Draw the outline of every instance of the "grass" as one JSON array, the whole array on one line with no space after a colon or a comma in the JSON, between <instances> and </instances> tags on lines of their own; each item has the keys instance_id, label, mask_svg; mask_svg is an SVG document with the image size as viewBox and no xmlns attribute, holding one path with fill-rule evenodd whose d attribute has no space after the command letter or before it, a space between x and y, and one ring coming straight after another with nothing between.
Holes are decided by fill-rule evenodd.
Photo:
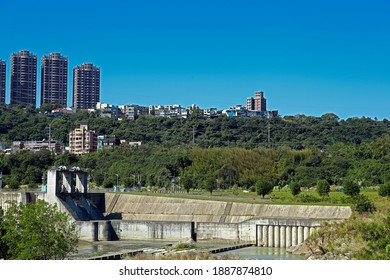
<instances>
[{"instance_id":1,"label":"grass","mask_svg":"<svg viewBox=\"0 0 390 280\"><path fill-rule=\"evenodd\" d=\"M205 200L227 202L234 202L254 204L265 204L288 205L310 205L333 206L351 206L352 204L350 197L341 192L335 190L330 192L328 196L323 198L319 196L315 189L304 189L301 194L295 197L287 190L274 190L270 195L266 195L264 199L255 192L247 192L249 193L240 192L237 196L228 191L216 191L211 195L207 192L202 191L190 192L188 195L186 192L176 193L164 193L138 192L124 193L122 194L139 195L143 195L161 197L165 197L189 199ZM374 201L380 198L376 189L370 189L366 188L361 190L361 194L366 195L369 199ZM386 202L382 200L381 204Z\"/></svg>"}]
</instances>

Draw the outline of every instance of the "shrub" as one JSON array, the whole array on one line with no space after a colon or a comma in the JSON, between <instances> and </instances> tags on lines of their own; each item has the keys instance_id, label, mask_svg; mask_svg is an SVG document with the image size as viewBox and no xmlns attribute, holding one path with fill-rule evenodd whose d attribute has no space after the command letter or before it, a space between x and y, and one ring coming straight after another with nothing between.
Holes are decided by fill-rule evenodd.
<instances>
[{"instance_id":1,"label":"shrub","mask_svg":"<svg viewBox=\"0 0 390 280\"><path fill-rule=\"evenodd\" d=\"M330 185L327 180L323 179L322 179L317 182L317 191L319 195L323 197L329 195L330 189Z\"/></svg>"},{"instance_id":2,"label":"shrub","mask_svg":"<svg viewBox=\"0 0 390 280\"><path fill-rule=\"evenodd\" d=\"M378 194L383 197L390 196L390 184L388 184L380 186L379 191L378 189Z\"/></svg>"},{"instance_id":3,"label":"shrub","mask_svg":"<svg viewBox=\"0 0 390 280\"><path fill-rule=\"evenodd\" d=\"M292 182L289 184L290 190L293 196L297 196L301 191L301 187L300 183L296 182Z\"/></svg>"},{"instance_id":4,"label":"shrub","mask_svg":"<svg viewBox=\"0 0 390 280\"><path fill-rule=\"evenodd\" d=\"M354 205L354 210L361 214L365 212L373 212L376 210L374 205L372 201L365 195L363 195L362 194L354 197L353 201Z\"/></svg>"},{"instance_id":5,"label":"shrub","mask_svg":"<svg viewBox=\"0 0 390 280\"><path fill-rule=\"evenodd\" d=\"M360 193L360 189L359 185L353 182L353 181L348 180L343 184L345 194L351 196L356 196Z\"/></svg>"},{"instance_id":6,"label":"shrub","mask_svg":"<svg viewBox=\"0 0 390 280\"><path fill-rule=\"evenodd\" d=\"M102 185L104 189L105 188L113 188L113 186L114 186L112 181L108 180L104 180Z\"/></svg>"},{"instance_id":7,"label":"shrub","mask_svg":"<svg viewBox=\"0 0 390 280\"><path fill-rule=\"evenodd\" d=\"M9 183L8 186L10 189L18 189L20 185L18 181L19 180L17 180L13 178L12 178Z\"/></svg>"}]
</instances>

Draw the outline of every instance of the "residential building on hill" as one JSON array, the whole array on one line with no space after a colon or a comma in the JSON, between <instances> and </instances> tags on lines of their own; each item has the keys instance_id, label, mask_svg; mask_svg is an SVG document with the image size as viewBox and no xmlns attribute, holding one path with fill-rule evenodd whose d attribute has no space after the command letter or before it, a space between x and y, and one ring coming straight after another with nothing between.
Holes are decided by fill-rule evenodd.
<instances>
[{"instance_id":1,"label":"residential building on hill","mask_svg":"<svg viewBox=\"0 0 390 280\"><path fill-rule=\"evenodd\" d=\"M43 56L41 60L41 104L57 104L66 107L67 105L67 98L68 76L68 58L64 56L59 53L52 53L47 56Z\"/></svg>"},{"instance_id":2,"label":"residential building on hill","mask_svg":"<svg viewBox=\"0 0 390 280\"><path fill-rule=\"evenodd\" d=\"M100 68L95 66L92 64L82 64L82 65L74 67L73 72L73 107L80 109L95 109L98 102L100 102Z\"/></svg>"},{"instance_id":3,"label":"residential building on hill","mask_svg":"<svg viewBox=\"0 0 390 280\"><path fill-rule=\"evenodd\" d=\"M247 98L247 107L246 105L247 110L252 111L264 112L267 111L266 99L264 97L264 92L262 91L257 91L254 98L252 97Z\"/></svg>"},{"instance_id":4,"label":"residential building on hill","mask_svg":"<svg viewBox=\"0 0 390 280\"><path fill-rule=\"evenodd\" d=\"M37 70L37 56L33 54L26 50L11 54L11 73L10 80L11 78L10 91L10 104L15 105L19 104L28 105L30 104L36 107L36 92Z\"/></svg>"},{"instance_id":5,"label":"residential building on hill","mask_svg":"<svg viewBox=\"0 0 390 280\"><path fill-rule=\"evenodd\" d=\"M98 138L98 144L97 149L98 151L102 151L105 148L113 148L120 145L121 143L119 137L114 135L99 135Z\"/></svg>"},{"instance_id":6,"label":"residential building on hill","mask_svg":"<svg viewBox=\"0 0 390 280\"><path fill-rule=\"evenodd\" d=\"M80 155L97 151L98 136L96 132L88 129L88 125L86 124L82 124L81 123L80 128L76 128L76 129L69 133L69 152L73 154Z\"/></svg>"},{"instance_id":7,"label":"residential building on hill","mask_svg":"<svg viewBox=\"0 0 390 280\"><path fill-rule=\"evenodd\" d=\"M120 109L125 118L132 120L136 120L139 116L145 116L149 115L149 107L132 104L127 104L125 105L119 106Z\"/></svg>"},{"instance_id":8,"label":"residential building on hill","mask_svg":"<svg viewBox=\"0 0 390 280\"><path fill-rule=\"evenodd\" d=\"M0 59L0 103L5 103L6 93L6 62Z\"/></svg>"},{"instance_id":9,"label":"residential building on hill","mask_svg":"<svg viewBox=\"0 0 390 280\"><path fill-rule=\"evenodd\" d=\"M120 111L120 109L116 106L114 105L101 102L97 102L96 106L96 110L98 110L100 114L100 116L104 117L115 118L113 119L118 119Z\"/></svg>"},{"instance_id":10,"label":"residential building on hill","mask_svg":"<svg viewBox=\"0 0 390 280\"><path fill-rule=\"evenodd\" d=\"M23 150L35 151L35 152L43 150L49 150L54 153L57 154L62 153L62 148L59 142L55 140L51 140L50 142L47 140L34 140L32 141L13 141L12 150L12 152L17 152Z\"/></svg>"}]
</instances>

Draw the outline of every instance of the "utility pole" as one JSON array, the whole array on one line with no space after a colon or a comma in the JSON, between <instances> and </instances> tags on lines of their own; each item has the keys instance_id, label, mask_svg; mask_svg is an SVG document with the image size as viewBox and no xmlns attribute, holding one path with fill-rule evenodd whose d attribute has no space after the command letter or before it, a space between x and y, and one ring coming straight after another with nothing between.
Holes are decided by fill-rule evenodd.
<instances>
[{"instance_id":1,"label":"utility pole","mask_svg":"<svg viewBox=\"0 0 390 280\"><path fill-rule=\"evenodd\" d=\"M267 111L268 128L268 145L270 149L271 147L271 130L270 119L270 115Z\"/></svg>"},{"instance_id":2,"label":"utility pole","mask_svg":"<svg viewBox=\"0 0 390 280\"><path fill-rule=\"evenodd\" d=\"M142 187L141 174L142 173L138 172L138 179L139 191L142 192Z\"/></svg>"},{"instance_id":3,"label":"utility pole","mask_svg":"<svg viewBox=\"0 0 390 280\"><path fill-rule=\"evenodd\" d=\"M271 141L270 132L271 126L270 128L270 123L268 120L268 144L270 148L271 146Z\"/></svg>"},{"instance_id":4,"label":"utility pole","mask_svg":"<svg viewBox=\"0 0 390 280\"><path fill-rule=\"evenodd\" d=\"M48 147L50 152L52 152L51 145L51 123L50 121L49 128L49 140Z\"/></svg>"},{"instance_id":5,"label":"utility pole","mask_svg":"<svg viewBox=\"0 0 390 280\"><path fill-rule=\"evenodd\" d=\"M193 126L193 130L192 135L193 133L192 137L193 135L192 140L192 145L195 146L195 126Z\"/></svg>"}]
</instances>

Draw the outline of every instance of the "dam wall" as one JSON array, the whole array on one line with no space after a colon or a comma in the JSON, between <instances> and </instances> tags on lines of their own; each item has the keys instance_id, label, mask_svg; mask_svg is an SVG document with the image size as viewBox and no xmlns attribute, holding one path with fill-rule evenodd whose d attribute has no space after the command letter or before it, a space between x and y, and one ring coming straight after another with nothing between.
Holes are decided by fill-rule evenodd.
<instances>
[{"instance_id":1,"label":"dam wall","mask_svg":"<svg viewBox=\"0 0 390 280\"><path fill-rule=\"evenodd\" d=\"M122 194L106 194L106 215L118 214L123 218L118 228L120 238L126 239L139 238L155 239L176 238L180 240L190 237L199 241L210 241L234 243L251 243L261 246L285 248L301 243L326 221L338 221L349 218L352 213L351 207L339 206L320 206L252 204L229 202L211 201ZM184 225L192 221L191 232L189 227L178 226L178 222Z\"/></svg>"},{"instance_id":2,"label":"dam wall","mask_svg":"<svg viewBox=\"0 0 390 280\"><path fill-rule=\"evenodd\" d=\"M80 239L87 241L101 241L124 240L155 240L178 241L188 240L192 238L194 230L193 223L189 222L170 222L148 221L112 221L103 220L99 221L83 222L79 221L77 223L80 230Z\"/></svg>"},{"instance_id":3,"label":"dam wall","mask_svg":"<svg viewBox=\"0 0 390 280\"><path fill-rule=\"evenodd\" d=\"M78 226L81 240L92 241L121 240L153 240L182 241L190 239L197 241L209 241L233 243L251 243L260 246L287 248L300 243L304 240L325 222L341 221L350 217L352 213L351 207L339 206L274 205L186 199L117 193L98 194L74 192L69 193L60 191L56 194L49 191L45 193L38 192L34 193L0 193L0 203L6 210L8 200L24 203L33 203L38 199L42 199L51 203L56 203L60 210L69 213ZM58 188L58 184L52 186Z\"/></svg>"},{"instance_id":4,"label":"dam wall","mask_svg":"<svg viewBox=\"0 0 390 280\"><path fill-rule=\"evenodd\" d=\"M142 220L165 221L187 221L217 223L240 223L257 217L268 218L299 219L336 220L341 220L349 218L352 212L350 207L342 206L317 206L295 205L282 205L252 204L228 202L199 200L135 195L107 193L105 205L112 211L105 214L116 213L120 213L123 220ZM112 198L116 196L115 200Z\"/></svg>"}]
</instances>

